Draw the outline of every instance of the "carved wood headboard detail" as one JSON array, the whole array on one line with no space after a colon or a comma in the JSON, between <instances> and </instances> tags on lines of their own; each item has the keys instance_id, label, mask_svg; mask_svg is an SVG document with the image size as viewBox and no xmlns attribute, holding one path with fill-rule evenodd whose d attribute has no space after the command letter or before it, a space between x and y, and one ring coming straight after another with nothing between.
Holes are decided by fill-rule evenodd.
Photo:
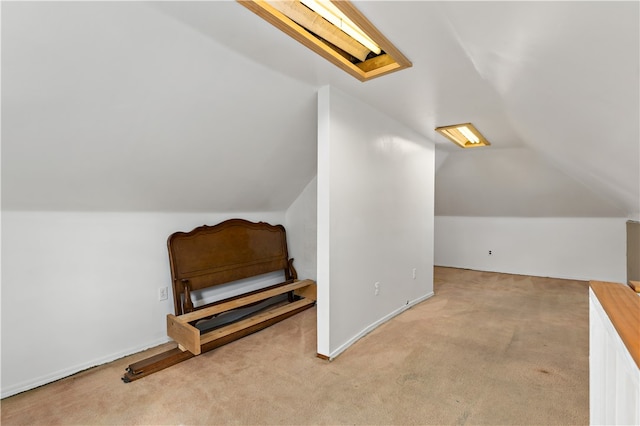
<instances>
[{"instance_id":1,"label":"carved wood headboard detail","mask_svg":"<svg viewBox=\"0 0 640 426\"><path fill-rule=\"evenodd\" d=\"M266 273L282 270L286 281L290 281L297 278L288 254L285 228L281 225L273 225L263 222L255 223L241 219L231 219L213 226L202 225L189 232L176 232L169 237L167 241L173 287L175 315L180 315L191 311L190 301L184 300L185 290L188 295L190 291L199 290Z\"/></svg>"}]
</instances>

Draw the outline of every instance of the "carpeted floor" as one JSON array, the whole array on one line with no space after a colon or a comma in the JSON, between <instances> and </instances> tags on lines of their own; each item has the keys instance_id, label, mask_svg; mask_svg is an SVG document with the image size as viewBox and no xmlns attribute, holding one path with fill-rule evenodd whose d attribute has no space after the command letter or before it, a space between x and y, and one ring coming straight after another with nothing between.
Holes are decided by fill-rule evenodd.
<instances>
[{"instance_id":1,"label":"carpeted floor","mask_svg":"<svg viewBox=\"0 0 640 426\"><path fill-rule=\"evenodd\" d=\"M412 308L368 334L331 363L316 358L315 307L260 332L130 384L119 381L127 365L167 348L162 347L101 366L37 389L1 400L1 420L4 425L103 424L176 424L374 424L397 425L420 424L588 424L588 282L563 280L435 267L435 296Z\"/></svg>"}]
</instances>

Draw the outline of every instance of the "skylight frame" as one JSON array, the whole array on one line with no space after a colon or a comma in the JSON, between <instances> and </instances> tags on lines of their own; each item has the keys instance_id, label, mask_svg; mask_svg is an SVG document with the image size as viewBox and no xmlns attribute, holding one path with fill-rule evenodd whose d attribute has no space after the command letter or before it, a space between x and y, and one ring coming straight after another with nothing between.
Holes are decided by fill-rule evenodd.
<instances>
[{"instance_id":1,"label":"skylight frame","mask_svg":"<svg viewBox=\"0 0 640 426\"><path fill-rule=\"evenodd\" d=\"M462 148L474 148L490 146L491 144L475 127L472 123L462 123L446 126L442 126L435 128L436 131L457 145ZM466 137L457 129L465 126L478 140L478 142L474 143ZM450 132L454 130L461 134L462 138L458 138Z\"/></svg>"},{"instance_id":2,"label":"skylight frame","mask_svg":"<svg viewBox=\"0 0 640 426\"><path fill-rule=\"evenodd\" d=\"M290 36L354 77L363 82L394 72L411 67L412 63L361 13L348 0L332 1L330 2L343 13L362 30L381 48L384 53L356 64L352 63L336 50L312 34L307 30L264 1L260 0L236 0L242 5Z\"/></svg>"}]
</instances>

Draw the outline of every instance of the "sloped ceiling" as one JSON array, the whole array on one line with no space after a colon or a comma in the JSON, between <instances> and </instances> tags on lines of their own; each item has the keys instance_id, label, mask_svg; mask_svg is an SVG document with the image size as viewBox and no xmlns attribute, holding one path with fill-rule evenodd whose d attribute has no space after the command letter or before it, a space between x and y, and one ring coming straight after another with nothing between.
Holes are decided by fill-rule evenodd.
<instances>
[{"instance_id":1,"label":"sloped ceiling","mask_svg":"<svg viewBox=\"0 0 640 426\"><path fill-rule=\"evenodd\" d=\"M266 68L155 8L153 4L108 2L2 3L2 182L3 208L49 210L165 211L284 211L316 173L315 132L316 88ZM225 12L246 12L235 3L208 4L210 15L221 17Z\"/></svg>"},{"instance_id":2,"label":"sloped ceiling","mask_svg":"<svg viewBox=\"0 0 640 426\"><path fill-rule=\"evenodd\" d=\"M364 83L355 80L234 2L84 2L2 3L2 209L75 210L232 211L285 210L315 174L316 88L329 84L376 107L437 143L436 213L450 215L529 216L640 216L639 2L355 2L356 6L414 63L412 68ZM434 126L472 121L493 144L478 152L462 151L434 133Z\"/></svg>"}]
</instances>

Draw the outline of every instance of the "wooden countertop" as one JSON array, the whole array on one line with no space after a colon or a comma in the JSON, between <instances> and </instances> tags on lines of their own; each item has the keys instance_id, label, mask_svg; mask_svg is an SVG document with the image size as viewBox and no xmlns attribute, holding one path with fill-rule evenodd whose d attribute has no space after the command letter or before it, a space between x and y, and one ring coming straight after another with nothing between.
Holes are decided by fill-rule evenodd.
<instances>
[{"instance_id":1,"label":"wooden countertop","mask_svg":"<svg viewBox=\"0 0 640 426\"><path fill-rule=\"evenodd\" d=\"M618 283L595 281L591 281L590 286L612 323L635 362L640 370L640 298L629 286Z\"/></svg>"}]
</instances>

